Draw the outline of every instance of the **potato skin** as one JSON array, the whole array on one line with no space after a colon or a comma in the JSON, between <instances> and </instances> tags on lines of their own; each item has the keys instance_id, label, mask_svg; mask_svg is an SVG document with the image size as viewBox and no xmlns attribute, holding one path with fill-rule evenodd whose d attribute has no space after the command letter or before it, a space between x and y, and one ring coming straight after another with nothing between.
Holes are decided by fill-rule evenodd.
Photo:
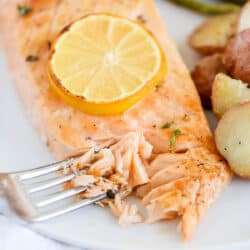
<instances>
[{"instance_id":1,"label":"potato skin","mask_svg":"<svg viewBox=\"0 0 250 250\"><path fill-rule=\"evenodd\" d=\"M190 47L202 54L207 55L224 51L229 40L235 32L236 28L236 24L238 16L238 12L236 13L229 14L217 16L209 19L196 28L190 36L188 42Z\"/></svg>"},{"instance_id":2,"label":"potato skin","mask_svg":"<svg viewBox=\"0 0 250 250\"><path fill-rule=\"evenodd\" d=\"M201 98L203 106L208 109L211 109L211 99L212 85L215 77L218 73L225 72L225 68L222 62L222 54L217 53L212 55L202 58L191 73L191 75L194 81Z\"/></svg>"},{"instance_id":3,"label":"potato skin","mask_svg":"<svg viewBox=\"0 0 250 250\"><path fill-rule=\"evenodd\" d=\"M223 62L227 70L234 78L239 79L247 83L250 83L250 29L247 29L239 33L233 38L232 38L227 46L223 59Z\"/></svg>"},{"instance_id":4,"label":"potato skin","mask_svg":"<svg viewBox=\"0 0 250 250\"><path fill-rule=\"evenodd\" d=\"M217 148L220 153L228 162L230 167L234 173L243 178L250 179L250 156L249 152L250 148L250 129L249 131L250 123L250 102L246 102L244 103L238 104L229 109L222 117L222 118L219 122L217 127L215 131L215 140Z\"/></svg>"}]
</instances>

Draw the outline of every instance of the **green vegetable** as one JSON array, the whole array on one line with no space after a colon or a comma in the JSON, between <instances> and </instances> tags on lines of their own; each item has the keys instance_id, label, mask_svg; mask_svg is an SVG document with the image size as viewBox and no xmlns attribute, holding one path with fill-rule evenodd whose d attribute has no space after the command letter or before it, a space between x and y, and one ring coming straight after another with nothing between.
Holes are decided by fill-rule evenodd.
<instances>
[{"instance_id":1,"label":"green vegetable","mask_svg":"<svg viewBox=\"0 0 250 250\"><path fill-rule=\"evenodd\" d=\"M245 4L247 1L248 0L229 0L226 2L231 2L236 4L241 5Z\"/></svg>"},{"instance_id":2,"label":"green vegetable","mask_svg":"<svg viewBox=\"0 0 250 250\"><path fill-rule=\"evenodd\" d=\"M31 8L27 5L18 5L17 8L17 10L19 14L19 16L24 16L28 15L31 11Z\"/></svg>"},{"instance_id":3,"label":"green vegetable","mask_svg":"<svg viewBox=\"0 0 250 250\"><path fill-rule=\"evenodd\" d=\"M183 6L201 13L211 15L224 14L236 11L240 9L241 8L237 5L232 3L219 3L205 2L201 0L169 0L175 3Z\"/></svg>"},{"instance_id":4,"label":"green vegetable","mask_svg":"<svg viewBox=\"0 0 250 250\"><path fill-rule=\"evenodd\" d=\"M175 144L177 135L181 135L181 130L177 129L173 131L171 135L171 137L169 143L169 147L171 150L174 145Z\"/></svg>"}]
</instances>

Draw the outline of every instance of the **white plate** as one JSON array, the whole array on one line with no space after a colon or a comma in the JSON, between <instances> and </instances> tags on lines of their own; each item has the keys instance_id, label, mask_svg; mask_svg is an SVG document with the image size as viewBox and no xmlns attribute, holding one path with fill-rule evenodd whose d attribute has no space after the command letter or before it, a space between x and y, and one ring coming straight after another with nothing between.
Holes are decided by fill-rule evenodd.
<instances>
[{"instance_id":1,"label":"white plate","mask_svg":"<svg viewBox=\"0 0 250 250\"><path fill-rule=\"evenodd\" d=\"M102 248L111 249L145 249L149 248L160 249L215 249L215 247L226 249L232 248L237 249L241 246L250 246L250 236L249 229L250 215L249 211L250 203L249 195L250 191L250 184L242 180L235 180L220 197L218 201L214 204L200 224L192 241L186 244L181 243L181 239L176 230L176 222L168 222L152 225L143 224L130 226L126 228L120 227L108 211L94 206L88 207L62 217L43 223L32 225L32 228L52 238L68 243L84 247ZM1 78L0 101L0 172L7 171L12 171L30 168L42 164L52 162L53 158L45 146L41 142L30 123L26 118L25 113L12 85L10 77L7 71L7 67L2 52L0 52L0 72ZM185 43L186 38L190 31L204 18L200 16L176 7L164 1L157 0L157 4L171 34L176 41L185 60L189 67L191 68L197 56L189 49Z\"/></svg>"}]
</instances>

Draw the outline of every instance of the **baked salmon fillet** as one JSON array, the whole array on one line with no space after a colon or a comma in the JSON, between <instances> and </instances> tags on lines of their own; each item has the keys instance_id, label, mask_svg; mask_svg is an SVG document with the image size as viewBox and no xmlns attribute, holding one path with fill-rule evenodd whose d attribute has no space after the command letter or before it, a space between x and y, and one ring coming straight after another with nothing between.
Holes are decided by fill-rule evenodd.
<instances>
[{"instance_id":1,"label":"baked salmon fillet","mask_svg":"<svg viewBox=\"0 0 250 250\"><path fill-rule=\"evenodd\" d=\"M40 134L42 139L59 160L81 151L86 152L79 161L76 168L71 167L78 177L67 185L87 185L92 187L84 196L93 196L102 191L105 186L106 190L117 188L122 192L106 202L122 224L141 222L143 219L135 206L126 204L123 198L132 193L140 197L148 212L147 221L152 222L180 217L181 223L181 230L184 240L190 239L198 223L226 185L230 182L232 175L226 163L217 153L212 135L202 109L199 97L188 72L173 42L166 31L164 24L152 0L2 0L0 5L0 24L3 44L16 87L32 121ZM156 36L165 52L168 64L168 72L166 77L148 96L121 115L113 116L92 116L81 112L69 106L60 99L50 86L47 74L47 63L51 44L65 26L84 15L97 12L114 13L143 23ZM19 16L17 6L25 4L31 11L25 16ZM86 175L79 174L78 168L87 167Z\"/></svg>"}]
</instances>

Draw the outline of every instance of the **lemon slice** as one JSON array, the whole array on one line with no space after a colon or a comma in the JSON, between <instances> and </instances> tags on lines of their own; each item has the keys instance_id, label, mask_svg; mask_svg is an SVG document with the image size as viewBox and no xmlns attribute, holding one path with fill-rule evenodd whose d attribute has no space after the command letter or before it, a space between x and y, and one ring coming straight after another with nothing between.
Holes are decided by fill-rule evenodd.
<instances>
[{"instance_id":1,"label":"lemon slice","mask_svg":"<svg viewBox=\"0 0 250 250\"><path fill-rule=\"evenodd\" d=\"M106 14L95 14L84 17L66 28L54 43L49 61L49 74L52 85L59 94L67 103L84 112L96 115L111 115L121 113L143 98L164 76L166 72L166 62L164 54L155 37L140 24L122 17Z\"/></svg>"}]
</instances>

